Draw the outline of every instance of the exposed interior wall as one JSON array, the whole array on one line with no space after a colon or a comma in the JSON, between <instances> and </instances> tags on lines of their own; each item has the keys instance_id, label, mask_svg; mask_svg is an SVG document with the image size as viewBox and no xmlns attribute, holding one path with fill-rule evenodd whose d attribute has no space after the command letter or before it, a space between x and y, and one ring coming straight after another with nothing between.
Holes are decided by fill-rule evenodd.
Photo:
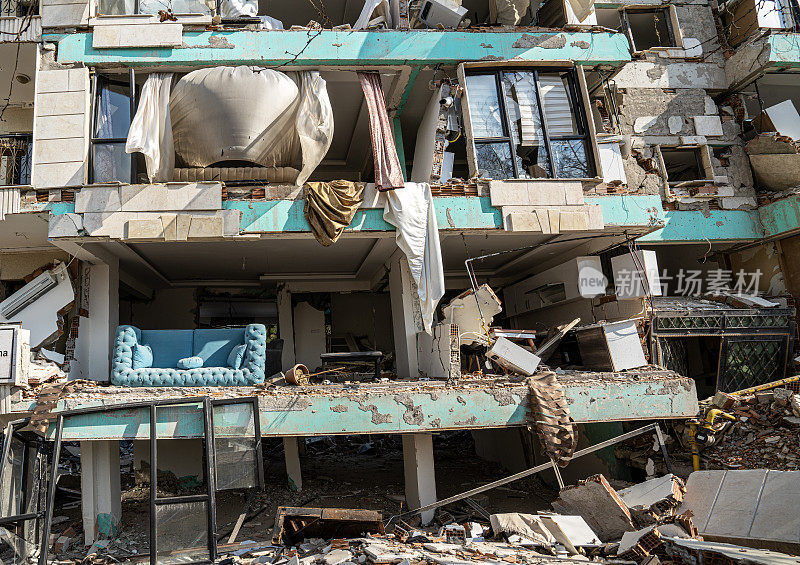
<instances>
[{"instance_id":1,"label":"exposed interior wall","mask_svg":"<svg viewBox=\"0 0 800 565\"><path fill-rule=\"evenodd\" d=\"M782 243L771 242L728 255L732 271L736 274L740 269L746 273L754 273L759 270L761 274L758 278L757 292L771 296L775 296L786 293L787 289L781 264L780 247ZM793 264L797 261L787 260L785 254L783 260L791 273L795 268ZM788 241L787 246L791 251L794 242ZM798 257L794 254L789 257ZM789 240L798 238L788 238Z\"/></svg>"},{"instance_id":2,"label":"exposed interior wall","mask_svg":"<svg viewBox=\"0 0 800 565\"><path fill-rule=\"evenodd\" d=\"M157 455L158 461L158 470L167 471L174 473L177 478L196 477L202 480L203 472L203 441L199 439L162 439L157 442L158 451ZM134 440L133 445L133 464L135 470L142 470L144 461L149 469L150 460L150 440Z\"/></svg>"},{"instance_id":3,"label":"exposed interior wall","mask_svg":"<svg viewBox=\"0 0 800 565\"><path fill-rule=\"evenodd\" d=\"M129 324L144 329L195 329L195 312L197 307L194 288L169 288L156 290L151 301L129 300L120 300L120 324Z\"/></svg>"},{"instance_id":4,"label":"exposed interior wall","mask_svg":"<svg viewBox=\"0 0 800 565\"><path fill-rule=\"evenodd\" d=\"M52 263L57 260L67 263L71 257L65 252L54 247L52 250L32 252L26 252L14 253L4 252L0 254L0 280L7 281L18 281L29 275L42 266Z\"/></svg>"},{"instance_id":5,"label":"exposed interior wall","mask_svg":"<svg viewBox=\"0 0 800 565\"><path fill-rule=\"evenodd\" d=\"M34 111L33 107L29 108L10 107L5 110L3 118L0 122L0 134L15 133L32 133L33 129Z\"/></svg>"},{"instance_id":6,"label":"exposed interior wall","mask_svg":"<svg viewBox=\"0 0 800 565\"><path fill-rule=\"evenodd\" d=\"M781 254L781 261L786 289L796 300L800 300L800 262L797 261L797 257L800 257L800 234L780 240L779 247Z\"/></svg>"}]
</instances>

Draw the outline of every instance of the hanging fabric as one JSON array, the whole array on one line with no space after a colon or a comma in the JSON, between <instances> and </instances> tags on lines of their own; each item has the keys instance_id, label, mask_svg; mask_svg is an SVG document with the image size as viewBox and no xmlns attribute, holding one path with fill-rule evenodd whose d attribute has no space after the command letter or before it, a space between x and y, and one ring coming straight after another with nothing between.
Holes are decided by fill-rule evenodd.
<instances>
[{"instance_id":1,"label":"hanging fabric","mask_svg":"<svg viewBox=\"0 0 800 565\"><path fill-rule=\"evenodd\" d=\"M372 145L376 188L380 191L386 191L404 187L403 175L394 140L394 132L388 116L379 72L359 72L358 74L364 94L369 115L370 133Z\"/></svg>"},{"instance_id":2,"label":"hanging fabric","mask_svg":"<svg viewBox=\"0 0 800 565\"><path fill-rule=\"evenodd\" d=\"M380 12L384 19L387 28L392 28L391 13L387 0L365 0L365 2L361 12L356 22L353 26L353 30L359 30L367 28L372 18L373 13L377 10Z\"/></svg>"},{"instance_id":3,"label":"hanging fabric","mask_svg":"<svg viewBox=\"0 0 800 565\"><path fill-rule=\"evenodd\" d=\"M126 153L140 152L144 155L148 178L153 182L164 182L171 181L175 162L175 156L170 113L171 73L154 73L149 75L142 89L137 111L131 123L125 148Z\"/></svg>"},{"instance_id":4,"label":"hanging fabric","mask_svg":"<svg viewBox=\"0 0 800 565\"><path fill-rule=\"evenodd\" d=\"M326 86L326 82L320 75L318 71L302 71L300 75L300 102L295 124L300 143L302 158L302 167L295 184L301 187L324 158L332 142L334 129L333 113Z\"/></svg>"},{"instance_id":5,"label":"hanging fabric","mask_svg":"<svg viewBox=\"0 0 800 565\"><path fill-rule=\"evenodd\" d=\"M303 188L305 201L304 212L306 218L317 241L324 246L329 246L336 242L344 230L350 223L363 201L364 184L343 180L337 180L328 182L316 182L306 183Z\"/></svg>"},{"instance_id":6,"label":"hanging fabric","mask_svg":"<svg viewBox=\"0 0 800 565\"><path fill-rule=\"evenodd\" d=\"M396 239L398 246L406 256L411 273L417 287L422 317L425 331L430 334L436 307L445 291L444 276L438 228L432 196L429 184L408 182L403 190L385 192L381 197L385 199L383 218L389 223L396 227Z\"/></svg>"}]
</instances>

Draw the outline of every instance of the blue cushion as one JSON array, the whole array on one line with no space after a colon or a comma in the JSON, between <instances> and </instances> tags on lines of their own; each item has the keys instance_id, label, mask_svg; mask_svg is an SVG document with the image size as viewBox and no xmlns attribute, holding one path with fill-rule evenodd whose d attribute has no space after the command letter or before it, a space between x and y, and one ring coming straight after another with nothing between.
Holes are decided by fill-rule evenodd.
<instances>
[{"instance_id":1,"label":"blue cushion","mask_svg":"<svg viewBox=\"0 0 800 565\"><path fill-rule=\"evenodd\" d=\"M195 369L199 368L203 366L203 359L200 357L194 356L192 357L182 358L177 361L177 368L186 370L191 369Z\"/></svg>"},{"instance_id":2,"label":"blue cushion","mask_svg":"<svg viewBox=\"0 0 800 565\"><path fill-rule=\"evenodd\" d=\"M158 368L176 368L178 360L187 357L193 356L193 352L192 348L193 342L194 330L142 330L141 335L141 343L150 345L153 351L153 367Z\"/></svg>"},{"instance_id":3,"label":"blue cushion","mask_svg":"<svg viewBox=\"0 0 800 565\"><path fill-rule=\"evenodd\" d=\"M235 369L240 369L242 365L246 350L246 345L242 344L234 347L231 351L228 357L228 367Z\"/></svg>"},{"instance_id":4,"label":"blue cushion","mask_svg":"<svg viewBox=\"0 0 800 565\"><path fill-rule=\"evenodd\" d=\"M204 329L195 331L192 355L202 357L204 361L204 367L227 367L229 354L235 346L244 343L244 328L235 328L231 329Z\"/></svg>"},{"instance_id":5,"label":"blue cushion","mask_svg":"<svg viewBox=\"0 0 800 565\"><path fill-rule=\"evenodd\" d=\"M151 347L147 345L135 344L132 351L132 369L148 368L152 367L153 361L153 353Z\"/></svg>"}]
</instances>

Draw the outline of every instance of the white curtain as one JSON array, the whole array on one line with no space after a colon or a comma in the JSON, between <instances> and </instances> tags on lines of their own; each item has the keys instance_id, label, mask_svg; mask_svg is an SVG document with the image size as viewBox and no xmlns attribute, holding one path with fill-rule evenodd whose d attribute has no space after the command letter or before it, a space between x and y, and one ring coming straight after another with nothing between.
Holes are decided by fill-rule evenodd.
<instances>
[{"instance_id":1,"label":"white curtain","mask_svg":"<svg viewBox=\"0 0 800 565\"><path fill-rule=\"evenodd\" d=\"M334 129L333 113L326 86L326 82L317 71L303 71L300 77L300 102L296 118L296 128L302 152L302 168L296 181L296 186L302 186L323 159L331 145Z\"/></svg>"},{"instance_id":2,"label":"white curtain","mask_svg":"<svg viewBox=\"0 0 800 565\"><path fill-rule=\"evenodd\" d=\"M365 29L372 18L372 14L378 7L383 6L383 12L385 16L387 28L392 28L391 13L387 0L365 0L362 10L356 22L353 26L353 30L358 30Z\"/></svg>"},{"instance_id":3,"label":"white curtain","mask_svg":"<svg viewBox=\"0 0 800 565\"><path fill-rule=\"evenodd\" d=\"M151 182L166 182L171 180L174 168L175 158L170 111L171 73L155 73L149 75L142 90L137 111L132 121L128 135L125 149L127 153L139 152L144 155L148 176Z\"/></svg>"},{"instance_id":4,"label":"white curtain","mask_svg":"<svg viewBox=\"0 0 800 565\"><path fill-rule=\"evenodd\" d=\"M396 239L398 246L406 256L411 273L417 285L419 299L425 331L430 334L436 306L445 292L444 277L438 228L432 196L429 184L406 182L403 189L382 192L380 197L384 199L384 211L383 216L386 221L396 227Z\"/></svg>"}]
</instances>

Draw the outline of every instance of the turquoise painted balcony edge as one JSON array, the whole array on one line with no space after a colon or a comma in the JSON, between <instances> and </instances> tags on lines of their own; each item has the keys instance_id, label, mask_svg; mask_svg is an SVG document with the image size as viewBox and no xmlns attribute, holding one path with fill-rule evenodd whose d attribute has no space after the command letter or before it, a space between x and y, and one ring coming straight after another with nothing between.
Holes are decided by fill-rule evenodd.
<instances>
[{"instance_id":1,"label":"turquoise painted balcony edge","mask_svg":"<svg viewBox=\"0 0 800 565\"><path fill-rule=\"evenodd\" d=\"M494 62L500 60L529 61L533 64L542 61L573 61L579 65L619 65L631 60L627 38L621 33L595 32L483 32L321 31L269 31L238 30L234 31L186 31L183 35L184 45L180 47L114 48L93 49L91 32L44 36L45 41L58 41L58 62L82 62L88 65L121 64L133 66L274 65L299 66L359 66L456 64L468 61Z\"/></svg>"}]
</instances>

